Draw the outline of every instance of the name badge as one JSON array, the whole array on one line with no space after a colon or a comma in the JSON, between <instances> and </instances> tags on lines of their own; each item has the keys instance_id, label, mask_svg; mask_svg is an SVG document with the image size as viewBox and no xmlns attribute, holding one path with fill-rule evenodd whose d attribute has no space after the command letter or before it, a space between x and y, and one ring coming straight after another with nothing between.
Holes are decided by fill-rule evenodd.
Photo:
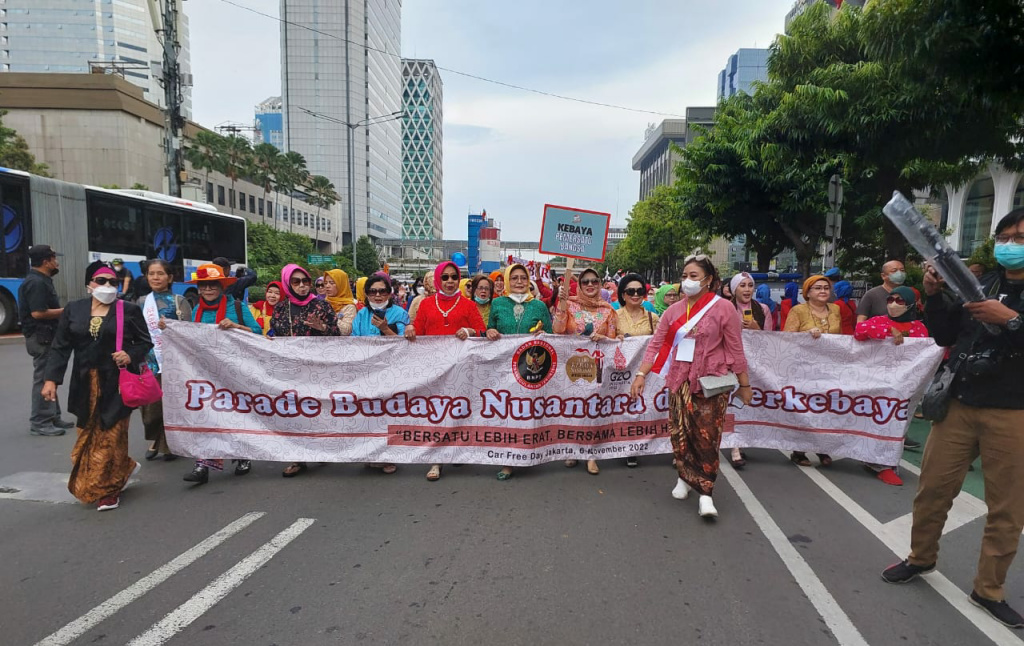
<instances>
[{"instance_id":1,"label":"name badge","mask_svg":"<svg viewBox=\"0 0 1024 646\"><path fill-rule=\"evenodd\" d=\"M683 338L678 343L676 347L676 360L680 361L691 362L693 361L695 350L695 340L691 338Z\"/></svg>"}]
</instances>

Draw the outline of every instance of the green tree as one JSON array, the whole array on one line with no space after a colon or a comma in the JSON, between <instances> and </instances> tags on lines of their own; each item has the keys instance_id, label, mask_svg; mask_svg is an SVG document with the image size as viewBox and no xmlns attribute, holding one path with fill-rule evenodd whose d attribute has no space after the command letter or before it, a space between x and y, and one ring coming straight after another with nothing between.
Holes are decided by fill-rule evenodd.
<instances>
[{"instance_id":1,"label":"green tree","mask_svg":"<svg viewBox=\"0 0 1024 646\"><path fill-rule=\"evenodd\" d=\"M224 138L224 145L218 150L219 156L219 164L224 173L231 181L231 209L235 208L237 196L235 188L238 177L250 175L253 165L253 152L251 142L247 139L238 135L232 135Z\"/></svg>"},{"instance_id":2,"label":"green tree","mask_svg":"<svg viewBox=\"0 0 1024 646\"><path fill-rule=\"evenodd\" d=\"M356 249L358 262L355 268L357 276L368 276L381 269L381 264L379 258L377 249L369 237L364 235L357 240Z\"/></svg>"},{"instance_id":3,"label":"green tree","mask_svg":"<svg viewBox=\"0 0 1024 646\"><path fill-rule=\"evenodd\" d=\"M309 200L309 203L317 207L316 219L315 223L316 227L316 242L315 247L319 248L319 236L321 228L320 220L321 208L329 209L340 200L340 198L333 183L325 176L317 175L310 178L309 187L312 194Z\"/></svg>"},{"instance_id":4,"label":"green tree","mask_svg":"<svg viewBox=\"0 0 1024 646\"><path fill-rule=\"evenodd\" d=\"M134 190L138 190L149 191L150 189L148 186L139 182L135 182L132 186L131 188Z\"/></svg>"},{"instance_id":5,"label":"green tree","mask_svg":"<svg viewBox=\"0 0 1024 646\"><path fill-rule=\"evenodd\" d=\"M289 195L289 230L293 231L295 222L294 207L294 197L295 191L309 180L310 175L306 165L306 159L296 151L290 151L281 156L275 179L277 188Z\"/></svg>"},{"instance_id":6,"label":"green tree","mask_svg":"<svg viewBox=\"0 0 1024 646\"><path fill-rule=\"evenodd\" d=\"M0 110L0 166L32 173L44 177L50 177L48 164L38 162L29 147L26 141L15 129L5 126L1 119L9 113L5 110Z\"/></svg>"},{"instance_id":7,"label":"green tree","mask_svg":"<svg viewBox=\"0 0 1024 646\"><path fill-rule=\"evenodd\" d=\"M204 172L204 192L209 182L209 173L216 170L220 170L221 150L224 146L224 138L214 132L206 130L200 130L194 139L189 140L185 152L185 157L196 170Z\"/></svg>"},{"instance_id":8,"label":"green tree","mask_svg":"<svg viewBox=\"0 0 1024 646\"><path fill-rule=\"evenodd\" d=\"M262 187L264 192L264 201L265 207L262 220L265 225L267 211L270 211L272 221L274 221L274 211L271 207L268 197L274 186L274 179L280 164L281 154L277 147L268 143L260 143L254 147L253 156L252 180Z\"/></svg>"}]
</instances>

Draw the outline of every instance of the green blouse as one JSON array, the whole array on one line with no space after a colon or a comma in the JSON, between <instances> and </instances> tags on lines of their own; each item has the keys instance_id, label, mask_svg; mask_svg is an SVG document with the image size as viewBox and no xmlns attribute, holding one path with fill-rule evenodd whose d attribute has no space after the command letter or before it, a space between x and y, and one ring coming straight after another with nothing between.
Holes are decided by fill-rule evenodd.
<instances>
[{"instance_id":1,"label":"green blouse","mask_svg":"<svg viewBox=\"0 0 1024 646\"><path fill-rule=\"evenodd\" d=\"M552 332L552 322L550 313L546 305L536 298L521 305L506 297L501 297L492 301L490 314L488 322L488 329L496 329L499 333L508 335L529 334L538 322L542 322L544 331L548 333Z\"/></svg>"}]
</instances>

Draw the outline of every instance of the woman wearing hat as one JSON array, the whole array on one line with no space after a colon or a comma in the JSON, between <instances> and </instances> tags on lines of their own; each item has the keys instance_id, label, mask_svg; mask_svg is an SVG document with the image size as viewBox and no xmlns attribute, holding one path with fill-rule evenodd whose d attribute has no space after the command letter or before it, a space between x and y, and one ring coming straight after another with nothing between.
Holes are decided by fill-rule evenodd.
<instances>
[{"instance_id":1,"label":"woman wearing hat","mask_svg":"<svg viewBox=\"0 0 1024 646\"><path fill-rule=\"evenodd\" d=\"M225 290L236 282L238 278L226 276L220 266L211 263L202 265L198 268L189 284L196 284L200 296L194 316L194 322L217 325L220 330L230 330L235 329L261 335L262 330L252 314L251 310L233 297L226 294ZM186 482L202 484L208 482L210 466L218 470L223 470L223 460L217 459L197 460L192 471L183 478ZM235 475L247 475L251 468L251 460L236 460Z\"/></svg>"},{"instance_id":2,"label":"woman wearing hat","mask_svg":"<svg viewBox=\"0 0 1024 646\"><path fill-rule=\"evenodd\" d=\"M337 323L337 316L331 306L324 300L318 299L311 289L312 280L308 271L295 264L289 264L283 268L281 274L285 292L285 298L281 300L275 308L271 324L275 338L288 337L312 337L339 336L341 332ZM294 462L286 467L281 476L288 478L294 477L307 469L306 462Z\"/></svg>"},{"instance_id":3,"label":"woman wearing hat","mask_svg":"<svg viewBox=\"0 0 1024 646\"><path fill-rule=\"evenodd\" d=\"M815 339L819 339L822 334L842 334L841 314L839 307L829 301L832 295L832 283L822 275L813 275L804 282L802 291L805 302L795 306L789 311L783 331L808 333ZM791 455L791 460L799 466L811 466L804 451L794 451ZM832 460L828 454L818 454L821 465L825 467L831 466Z\"/></svg>"},{"instance_id":4,"label":"woman wearing hat","mask_svg":"<svg viewBox=\"0 0 1024 646\"><path fill-rule=\"evenodd\" d=\"M63 311L48 358L42 395L46 401L56 401L58 385L63 382L68 362L74 353L74 362L68 396L68 410L77 417L78 437L71 454L73 466L68 484L69 491L84 504L97 504L97 511L117 509L121 492L139 465L128 454L128 428L131 411L122 401L119 386L120 368L141 366L153 345L141 309L135 304L126 302L115 304L118 292L118 278L114 271L103 263L95 262L85 270L90 297L70 302ZM117 351L118 311L122 306L123 326L122 350Z\"/></svg>"}]
</instances>

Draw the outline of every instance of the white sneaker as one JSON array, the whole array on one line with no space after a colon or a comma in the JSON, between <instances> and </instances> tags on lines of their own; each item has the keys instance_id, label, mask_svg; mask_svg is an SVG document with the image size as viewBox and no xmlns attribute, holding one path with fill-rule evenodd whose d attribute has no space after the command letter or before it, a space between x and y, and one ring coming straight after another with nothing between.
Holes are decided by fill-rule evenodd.
<instances>
[{"instance_id":1,"label":"white sneaker","mask_svg":"<svg viewBox=\"0 0 1024 646\"><path fill-rule=\"evenodd\" d=\"M699 515L704 518L718 518L718 513L715 507L711 496L701 495L699 499Z\"/></svg>"},{"instance_id":2,"label":"white sneaker","mask_svg":"<svg viewBox=\"0 0 1024 646\"><path fill-rule=\"evenodd\" d=\"M136 462L136 465L131 473L130 472L129 478L126 482L122 490L123 491L136 482L137 481L131 480L136 477L141 470L142 466L140 462Z\"/></svg>"},{"instance_id":3,"label":"white sneaker","mask_svg":"<svg viewBox=\"0 0 1024 646\"><path fill-rule=\"evenodd\" d=\"M687 499L691 490L690 486L680 478L679 478L675 487L670 494L676 499L683 500Z\"/></svg>"}]
</instances>

